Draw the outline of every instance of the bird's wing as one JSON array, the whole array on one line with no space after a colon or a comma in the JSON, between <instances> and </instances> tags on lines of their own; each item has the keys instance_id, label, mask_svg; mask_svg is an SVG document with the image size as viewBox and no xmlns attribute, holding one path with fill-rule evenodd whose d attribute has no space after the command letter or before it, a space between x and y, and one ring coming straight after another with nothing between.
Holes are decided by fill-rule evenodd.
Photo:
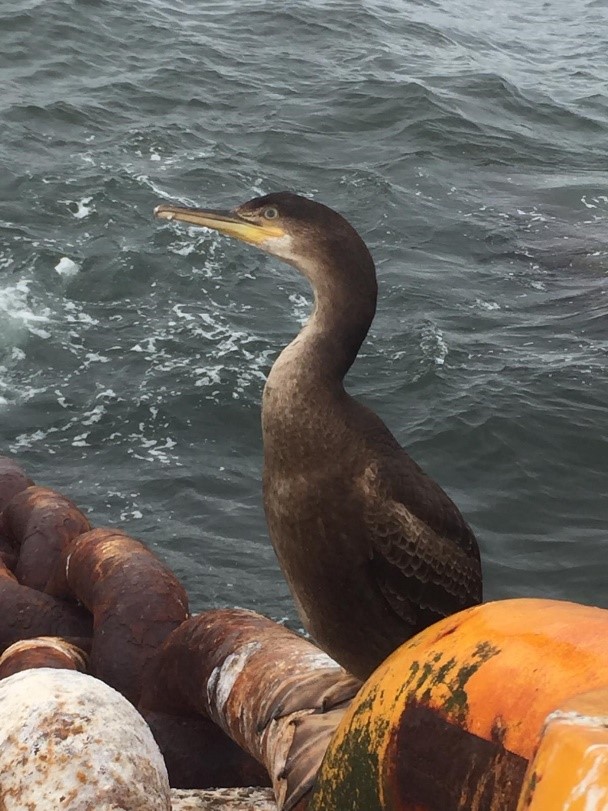
<instances>
[{"instance_id":1,"label":"bird's wing","mask_svg":"<svg viewBox=\"0 0 608 811\"><path fill-rule=\"evenodd\" d=\"M400 445L384 423L375 413L350 397L348 403L350 424L354 427L353 434L363 441L363 447L359 449L360 456L368 461L360 482L362 486L371 490L382 503L391 500L397 505L402 505L426 526L442 538L446 538L462 549L466 556L479 558L479 550L475 536L451 498L442 489L409 455Z\"/></svg>"},{"instance_id":2,"label":"bird's wing","mask_svg":"<svg viewBox=\"0 0 608 811\"><path fill-rule=\"evenodd\" d=\"M377 471L372 465L367 469L361 482L364 492L366 534L371 539L369 551L373 576L381 592L394 611L407 621L412 622L412 605L444 617L481 601L481 570L479 560L474 556L468 555L457 543L437 533L403 504L383 494Z\"/></svg>"}]
</instances>

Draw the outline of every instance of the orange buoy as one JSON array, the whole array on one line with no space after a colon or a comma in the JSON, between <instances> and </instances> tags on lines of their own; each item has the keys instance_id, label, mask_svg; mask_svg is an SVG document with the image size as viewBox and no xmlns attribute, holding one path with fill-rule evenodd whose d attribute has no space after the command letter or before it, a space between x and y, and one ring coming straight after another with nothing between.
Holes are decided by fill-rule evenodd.
<instances>
[{"instance_id":1,"label":"orange buoy","mask_svg":"<svg viewBox=\"0 0 608 811\"><path fill-rule=\"evenodd\" d=\"M608 610L552 600L518 599L480 605L438 622L404 644L379 667L363 687L331 741L309 805L309 810L364 808L368 811L421 811L515 810L526 769L538 746L546 717L572 696L588 689L608 685Z\"/></svg>"},{"instance_id":2,"label":"orange buoy","mask_svg":"<svg viewBox=\"0 0 608 811\"><path fill-rule=\"evenodd\" d=\"M546 720L540 745L527 771L517 811L593 811L608 808L608 687L575 696L550 714Z\"/></svg>"}]
</instances>

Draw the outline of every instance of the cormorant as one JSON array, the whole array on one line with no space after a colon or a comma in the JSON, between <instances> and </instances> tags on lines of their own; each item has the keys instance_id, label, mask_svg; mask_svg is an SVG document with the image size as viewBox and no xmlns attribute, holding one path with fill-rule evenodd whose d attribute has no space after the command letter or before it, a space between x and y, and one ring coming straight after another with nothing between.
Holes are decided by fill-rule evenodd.
<instances>
[{"instance_id":1,"label":"cormorant","mask_svg":"<svg viewBox=\"0 0 608 811\"><path fill-rule=\"evenodd\" d=\"M262 418L264 453L264 504L271 539L306 629L323 649L353 674L364 680L401 643L434 621L482 601L482 583L479 551L474 534L451 499L405 452L379 417L345 392L343 381L367 333L376 311L377 285L374 262L362 238L342 216L326 206L287 191L255 198L228 212L161 204L154 210L157 217L209 228L244 241L295 266L309 280L315 295L311 318L273 364L263 393Z\"/></svg>"}]
</instances>

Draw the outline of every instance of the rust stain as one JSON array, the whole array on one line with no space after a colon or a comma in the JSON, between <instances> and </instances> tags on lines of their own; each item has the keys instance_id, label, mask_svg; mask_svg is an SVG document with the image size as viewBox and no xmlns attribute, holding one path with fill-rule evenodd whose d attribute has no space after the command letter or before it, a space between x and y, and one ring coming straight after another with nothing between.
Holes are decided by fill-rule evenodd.
<instances>
[{"instance_id":1,"label":"rust stain","mask_svg":"<svg viewBox=\"0 0 608 811\"><path fill-rule=\"evenodd\" d=\"M19 641L10 646L0 657L0 679L4 678L27 669L46 667L85 671L87 666L87 655L75 645L66 640L56 637L39 637Z\"/></svg>"},{"instance_id":2,"label":"rust stain","mask_svg":"<svg viewBox=\"0 0 608 811\"><path fill-rule=\"evenodd\" d=\"M93 613L95 630L90 661L91 673L112 686L136 704L140 697L143 674L149 662L168 635L182 624L189 616L188 599L185 590L173 572L142 543L120 531L100 528L81 534L63 547L62 557L67 585L73 595Z\"/></svg>"},{"instance_id":3,"label":"rust stain","mask_svg":"<svg viewBox=\"0 0 608 811\"><path fill-rule=\"evenodd\" d=\"M500 742L486 740L470 733L455 723L450 722L438 711L412 700L407 704L399 721L392 730L384 763L384 777L386 806L397 811L420 807L429 811L515 811L528 762L523 758L504 748Z\"/></svg>"},{"instance_id":4,"label":"rust stain","mask_svg":"<svg viewBox=\"0 0 608 811\"><path fill-rule=\"evenodd\" d=\"M491 740L499 744L503 744L506 734L507 730L507 726L502 716L498 714L495 718L491 728Z\"/></svg>"},{"instance_id":5,"label":"rust stain","mask_svg":"<svg viewBox=\"0 0 608 811\"><path fill-rule=\"evenodd\" d=\"M92 619L89 613L81 607L21 585L15 581L0 579L0 652L22 639L44 636L74 637L85 639L90 638L92 631Z\"/></svg>"},{"instance_id":6,"label":"rust stain","mask_svg":"<svg viewBox=\"0 0 608 811\"><path fill-rule=\"evenodd\" d=\"M346 707L361 685L316 646L282 626L254 612L239 609L224 609L206 612L190 619L173 632L159 651L146 674L141 704L142 709L174 713L202 712L210 717L250 754L264 764L270 775L280 807L287 811L296 807L310 789L330 739Z\"/></svg>"},{"instance_id":7,"label":"rust stain","mask_svg":"<svg viewBox=\"0 0 608 811\"><path fill-rule=\"evenodd\" d=\"M16 463L12 458L5 456L0 456L0 514L4 511L7 505L16 494L33 485L33 481L27 475L21 466ZM0 534L2 534L2 518L0 515Z\"/></svg>"},{"instance_id":8,"label":"rust stain","mask_svg":"<svg viewBox=\"0 0 608 811\"><path fill-rule=\"evenodd\" d=\"M54 582L60 570L60 558L63 546L74 538L90 529L88 520L74 503L61 494L49 488L31 486L15 495L8 504L3 514L3 532L19 554L15 570L19 583L43 591L51 591L57 596L65 596L60 589L51 589L50 584Z\"/></svg>"},{"instance_id":9,"label":"rust stain","mask_svg":"<svg viewBox=\"0 0 608 811\"><path fill-rule=\"evenodd\" d=\"M163 760L144 721L129 702L98 680L77 672L45 669L24 671L0 682L0 703L11 707L10 713L0 713L0 795L11 808L95 808L108 807L170 811L169 787Z\"/></svg>"}]
</instances>

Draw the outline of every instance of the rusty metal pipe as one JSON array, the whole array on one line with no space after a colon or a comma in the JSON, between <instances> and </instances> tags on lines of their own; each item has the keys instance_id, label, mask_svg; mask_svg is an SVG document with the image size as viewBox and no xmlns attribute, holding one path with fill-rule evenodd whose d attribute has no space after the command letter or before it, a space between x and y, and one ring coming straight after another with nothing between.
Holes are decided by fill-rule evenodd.
<instances>
[{"instance_id":1,"label":"rusty metal pipe","mask_svg":"<svg viewBox=\"0 0 608 811\"><path fill-rule=\"evenodd\" d=\"M10 569L2 555L1 548L0 551L0 580L7 579L17 583L16 577Z\"/></svg>"},{"instance_id":2,"label":"rusty metal pipe","mask_svg":"<svg viewBox=\"0 0 608 811\"><path fill-rule=\"evenodd\" d=\"M145 679L140 707L182 713L197 711L209 716L235 741L266 767L271 778L279 810L303 807L331 735L361 683L314 645L282 626L254 612L238 609L224 609L206 612L190 619L170 635L151 663Z\"/></svg>"},{"instance_id":3,"label":"rusty metal pipe","mask_svg":"<svg viewBox=\"0 0 608 811\"><path fill-rule=\"evenodd\" d=\"M38 637L30 639L18 641L5 650L0 656L0 679L6 678L21 671L36 668L52 668L72 670L86 672L88 659L85 652L70 642L58 637Z\"/></svg>"},{"instance_id":4,"label":"rusty metal pipe","mask_svg":"<svg viewBox=\"0 0 608 811\"><path fill-rule=\"evenodd\" d=\"M179 789L205 789L220 786L227 788L270 785L269 777L264 767L238 746L211 720L199 714L180 716L159 712L142 710L141 714L149 725L165 760L171 787Z\"/></svg>"},{"instance_id":5,"label":"rusty metal pipe","mask_svg":"<svg viewBox=\"0 0 608 811\"><path fill-rule=\"evenodd\" d=\"M43 591L54 592L52 584L59 563L62 547L74 538L90 529L89 521L72 502L60 493L48 488L33 486L16 493L6 506L3 515L3 527L4 535L18 553L18 558L15 568L16 577L23 585Z\"/></svg>"},{"instance_id":6,"label":"rusty metal pipe","mask_svg":"<svg viewBox=\"0 0 608 811\"><path fill-rule=\"evenodd\" d=\"M12 546L4 536L0 535L0 565L4 566L8 571L12 572L16 565L18 556ZM0 521L2 517L0 514Z\"/></svg>"},{"instance_id":7,"label":"rusty metal pipe","mask_svg":"<svg viewBox=\"0 0 608 811\"><path fill-rule=\"evenodd\" d=\"M51 596L19 584L13 577L0 578L0 652L19 640L42 636L79 637L90 637L92 633L92 617L86 610L79 606Z\"/></svg>"},{"instance_id":8,"label":"rusty metal pipe","mask_svg":"<svg viewBox=\"0 0 608 811\"><path fill-rule=\"evenodd\" d=\"M32 481L21 467L12 458L0 455L0 560L9 570L13 570L17 561L17 554L5 536L3 511L12 498L21 491L33 485Z\"/></svg>"},{"instance_id":9,"label":"rusty metal pipe","mask_svg":"<svg viewBox=\"0 0 608 811\"><path fill-rule=\"evenodd\" d=\"M111 685L135 704L139 699L142 677L149 661L165 638L189 616L188 599L185 590L171 570L140 542L121 532L111 529L95 529L78 536L64 545L62 550L64 582L69 592L90 610L94 618L94 634L90 663L91 673Z\"/></svg>"},{"instance_id":10,"label":"rusty metal pipe","mask_svg":"<svg viewBox=\"0 0 608 811\"><path fill-rule=\"evenodd\" d=\"M16 463L12 458L0 455L0 513L2 513L10 500L19 492L24 489L33 485L33 481L29 478L21 466ZM1 533L1 520L0 522L0 535Z\"/></svg>"}]
</instances>

